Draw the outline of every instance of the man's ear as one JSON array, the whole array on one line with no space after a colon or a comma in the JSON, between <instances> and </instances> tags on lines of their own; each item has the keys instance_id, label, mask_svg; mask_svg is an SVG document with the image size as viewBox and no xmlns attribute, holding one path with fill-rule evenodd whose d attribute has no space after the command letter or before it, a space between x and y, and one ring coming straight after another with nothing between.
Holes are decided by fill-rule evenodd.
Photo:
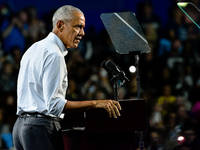
<instances>
[{"instance_id":1,"label":"man's ear","mask_svg":"<svg viewBox=\"0 0 200 150\"><path fill-rule=\"evenodd\" d=\"M59 20L56 25L57 25L58 30L62 32L63 30L64 22L61 20Z\"/></svg>"}]
</instances>

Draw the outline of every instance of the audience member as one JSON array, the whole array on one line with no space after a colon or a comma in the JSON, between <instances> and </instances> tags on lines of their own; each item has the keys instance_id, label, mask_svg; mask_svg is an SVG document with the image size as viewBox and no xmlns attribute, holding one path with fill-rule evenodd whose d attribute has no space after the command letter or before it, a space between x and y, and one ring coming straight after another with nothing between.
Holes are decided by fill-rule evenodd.
<instances>
[{"instance_id":1,"label":"audience member","mask_svg":"<svg viewBox=\"0 0 200 150\"><path fill-rule=\"evenodd\" d=\"M24 53L26 46L26 39L28 35L28 26L24 21L23 14L21 13L26 13L22 11L16 14L11 15L10 17L3 20L0 26L0 30L2 38L2 47L4 51L10 53L11 49L14 46L18 46L20 49L22 54L23 53Z\"/></svg>"},{"instance_id":2,"label":"audience member","mask_svg":"<svg viewBox=\"0 0 200 150\"><path fill-rule=\"evenodd\" d=\"M149 40L150 37L150 40L156 43L157 43L158 39L160 38L161 34L162 25L161 20L153 11L153 6L151 2L152 1L144 1L138 4L138 20L144 32L144 34L150 35L148 34L150 31L151 35L153 33L152 37L147 36Z\"/></svg>"},{"instance_id":3,"label":"audience member","mask_svg":"<svg viewBox=\"0 0 200 150\"><path fill-rule=\"evenodd\" d=\"M9 125L11 124L6 123L4 119L5 119L4 113L5 115L5 109L1 108L0 109L0 139L2 143L2 144L0 143L0 150L1 148L3 149L7 149L5 150L9 149L11 150L13 147L12 132L12 126Z\"/></svg>"},{"instance_id":4,"label":"audience member","mask_svg":"<svg viewBox=\"0 0 200 150\"><path fill-rule=\"evenodd\" d=\"M37 9L35 7L31 6L29 7L27 7L28 23L29 32L29 36L27 41L28 45L28 47L33 44L33 43L42 39L47 35L47 30L45 26L45 23L41 20L38 18Z\"/></svg>"},{"instance_id":5,"label":"audience member","mask_svg":"<svg viewBox=\"0 0 200 150\"><path fill-rule=\"evenodd\" d=\"M4 92L8 92L12 93L16 92L16 88L17 76L18 75L14 74L14 71L12 63L8 61L5 61L3 65L3 68L1 69L0 76L0 93Z\"/></svg>"},{"instance_id":6,"label":"audience member","mask_svg":"<svg viewBox=\"0 0 200 150\"><path fill-rule=\"evenodd\" d=\"M157 104L161 106L162 110L161 112L162 114L163 119L167 114L168 114L173 111L173 110L175 106L176 98L172 93L172 89L170 85L164 85L162 89L163 90L162 94L158 97Z\"/></svg>"}]
</instances>

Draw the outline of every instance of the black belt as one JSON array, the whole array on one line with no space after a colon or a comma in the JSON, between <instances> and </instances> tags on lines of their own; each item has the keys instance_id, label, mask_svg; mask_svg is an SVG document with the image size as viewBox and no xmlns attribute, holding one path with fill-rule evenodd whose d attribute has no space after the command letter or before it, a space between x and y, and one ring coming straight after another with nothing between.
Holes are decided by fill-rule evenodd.
<instances>
[{"instance_id":1,"label":"black belt","mask_svg":"<svg viewBox=\"0 0 200 150\"><path fill-rule=\"evenodd\" d=\"M19 116L23 118L24 117L31 117L40 118L44 118L54 120L60 122L61 120L61 118L48 116L43 114L37 113L23 113Z\"/></svg>"}]
</instances>

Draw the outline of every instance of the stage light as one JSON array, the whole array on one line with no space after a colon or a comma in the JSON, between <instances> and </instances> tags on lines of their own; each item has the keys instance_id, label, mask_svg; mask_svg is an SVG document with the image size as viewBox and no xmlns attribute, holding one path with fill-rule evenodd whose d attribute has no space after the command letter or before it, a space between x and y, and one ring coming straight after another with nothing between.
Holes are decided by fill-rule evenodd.
<instances>
[{"instance_id":1,"label":"stage light","mask_svg":"<svg viewBox=\"0 0 200 150\"><path fill-rule=\"evenodd\" d=\"M185 141L185 137L181 136L180 135L177 139L178 143L181 144Z\"/></svg>"},{"instance_id":2,"label":"stage light","mask_svg":"<svg viewBox=\"0 0 200 150\"><path fill-rule=\"evenodd\" d=\"M130 72L133 73L137 70L136 69L135 66L130 66L129 69Z\"/></svg>"},{"instance_id":3,"label":"stage light","mask_svg":"<svg viewBox=\"0 0 200 150\"><path fill-rule=\"evenodd\" d=\"M185 7L189 4L186 2L178 2L177 5L181 7Z\"/></svg>"}]
</instances>

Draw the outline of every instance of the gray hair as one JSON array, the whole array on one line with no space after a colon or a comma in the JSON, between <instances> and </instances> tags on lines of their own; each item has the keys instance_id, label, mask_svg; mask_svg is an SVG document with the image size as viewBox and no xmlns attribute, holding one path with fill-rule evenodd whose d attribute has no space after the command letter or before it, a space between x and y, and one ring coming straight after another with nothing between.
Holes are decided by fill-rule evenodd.
<instances>
[{"instance_id":1,"label":"gray hair","mask_svg":"<svg viewBox=\"0 0 200 150\"><path fill-rule=\"evenodd\" d=\"M70 5L65 5L61 7L54 13L52 20L53 26L54 28L59 20L70 22L68 21L71 21L74 17L74 12L77 12L83 14L83 13L80 9Z\"/></svg>"}]
</instances>

